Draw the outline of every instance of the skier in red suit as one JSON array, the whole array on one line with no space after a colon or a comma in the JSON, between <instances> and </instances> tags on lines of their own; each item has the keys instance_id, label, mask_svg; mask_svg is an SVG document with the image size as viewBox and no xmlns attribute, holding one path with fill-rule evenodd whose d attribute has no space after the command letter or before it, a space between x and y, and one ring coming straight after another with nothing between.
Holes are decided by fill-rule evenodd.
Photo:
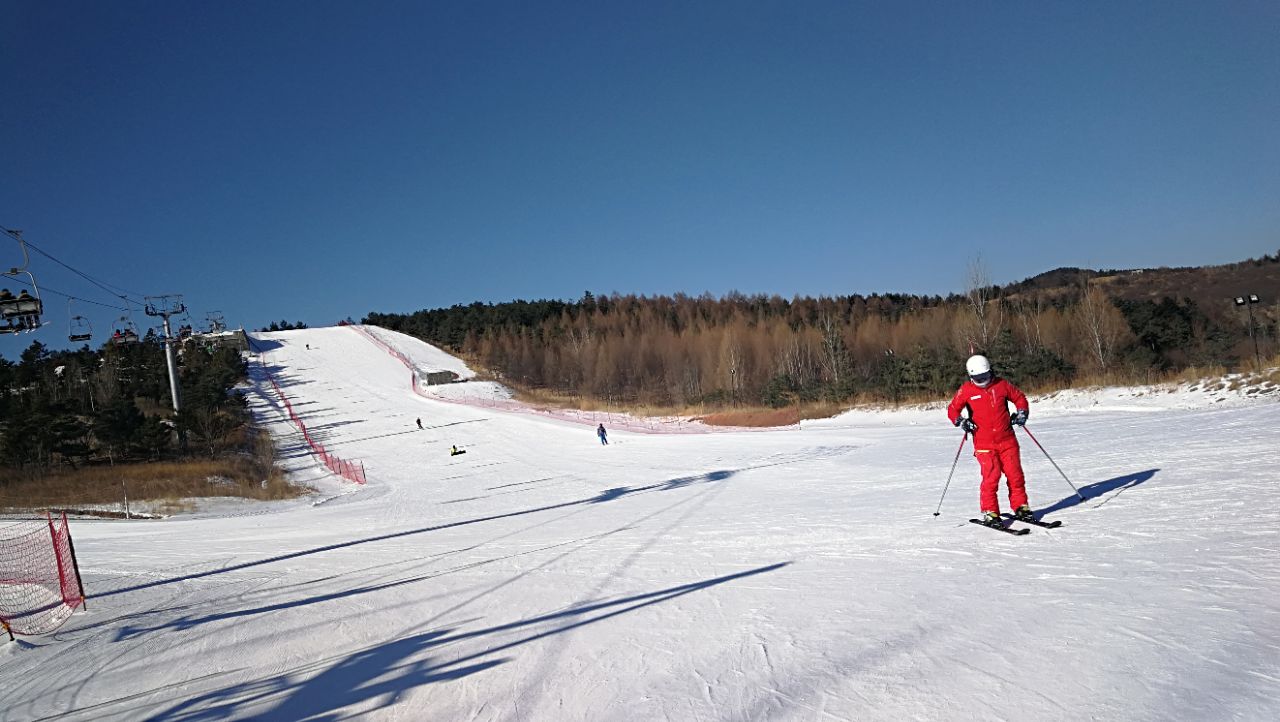
<instances>
[{"instance_id":1,"label":"skier in red suit","mask_svg":"<svg viewBox=\"0 0 1280 722\"><path fill-rule=\"evenodd\" d=\"M1025 490L1025 479L1020 460L1020 449L1012 425L1025 425L1029 412L1027 397L1012 383L993 374L989 360L983 355L974 355L965 363L969 379L958 390L947 409L950 421L973 436L974 454L980 464L981 474L980 499L984 524L1002 526L998 496L999 479L1003 473L1007 481L1009 499L1015 518L1024 519L1034 518ZM1011 416L1008 406L1011 402L1017 412ZM961 416L961 411L967 407L970 411L968 417Z\"/></svg>"}]
</instances>

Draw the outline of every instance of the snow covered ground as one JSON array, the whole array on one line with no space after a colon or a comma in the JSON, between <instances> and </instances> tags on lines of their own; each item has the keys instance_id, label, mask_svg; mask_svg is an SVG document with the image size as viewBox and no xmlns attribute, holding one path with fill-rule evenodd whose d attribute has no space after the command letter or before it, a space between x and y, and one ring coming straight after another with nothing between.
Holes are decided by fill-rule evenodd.
<instances>
[{"instance_id":1,"label":"snow covered ground","mask_svg":"<svg viewBox=\"0 0 1280 722\"><path fill-rule=\"evenodd\" d=\"M399 362L351 329L325 328L263 335L264 359L315 435L335 454L364 461L368 486L337 482L312 459L261 384L251 393L255 410L273 427L294 477L317 488L317 496L289 503L235 505L161 521L79 521L72 524L90 603L57 633L2 646L0 672L4 720L346 720L873 720L928 719L1271 720L1280 718L1280 404L1275 393L1216 397L1204 390L1074 392L1033 404L1031 428L1089 499L1081 504L1032 443L1022 448L1032 501L1065 526L1014 538L966 523L977 509L976 463L964 454L939 518L932 515L960 438L935 409L856 413L775 432L660 435L612 431L607 448L584 425L416 397Z\"/></svg>"}]
</instances>

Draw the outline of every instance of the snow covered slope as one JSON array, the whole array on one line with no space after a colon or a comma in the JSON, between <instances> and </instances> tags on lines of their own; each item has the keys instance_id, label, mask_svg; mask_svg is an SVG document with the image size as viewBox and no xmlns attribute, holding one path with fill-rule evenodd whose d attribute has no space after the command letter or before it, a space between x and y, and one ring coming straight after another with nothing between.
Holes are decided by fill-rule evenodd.
<instances>
[{"instance_id":1,"label":"snow covered slope","mask_svg":"<svg viewBox=\"0 0 1280 722\"><path fill-rule=\"evenodd\" d=\"M1032 501L1065 526L1013 539L965 522L977 510L976 464L964 454L939 518L931 516L961 437L935 412L911 411L849 416L779 432L672 436L613 433L606 447L584 426L425 399L410 390L403 365L349 328L325 328L263 335L264 361L331 452L363 461L370 481L365 487L337 483L322 473L259 385L253 407L278 435L292 474L322 490L314 499L162 521L73 522L90 605L57 633L0 649L3 719L132 720L268 719L505 720L1274 719L1280 717L1280 509L1276 501L1280 405L1272 398L1198 409L1033 406L1032 429L1089 499L1081 504L1031 443L1022 449Z\"/></svg>"},{"instance_id":2,"label":"snow covered slope","mask_svg":"<svg viewBox=\"0 0 1280 722\"><path fill-rule=\"evenodd\" d=\"M409 361L423 373L447 371L456 374L459 379L475 378L475 374L463 361L438 348L406 334L370 325L363 325L359 327L384 343L405 355Z\"/></svg>"}]
</instances>

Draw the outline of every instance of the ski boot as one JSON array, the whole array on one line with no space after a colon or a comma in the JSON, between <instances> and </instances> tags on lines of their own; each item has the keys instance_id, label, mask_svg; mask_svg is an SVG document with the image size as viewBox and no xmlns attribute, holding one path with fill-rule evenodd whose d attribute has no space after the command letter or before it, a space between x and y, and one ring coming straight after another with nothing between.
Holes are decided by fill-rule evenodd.
<instances>
[{"instance_id":1,"label":"ski boot","mask_svg":"<svg viewBox=\"0 0 1280 722\"><path fill-rule=\"evenodd\" d=\"M1014 519L1021 521L1037 521L1033 511L1030 506L1024 504L1016 509L1013 514Z\"/></svg>"},{"instance_id":2,"label":"ski boot","mask_svg":"<svg viewBox=\"0 0 1280 722\"><path fill-rule=\"evenodd\" d=\"M1004 527L1004 522L999 512L993 511L986 511L983 515L980 521L985 525L995 527Z\"/></svg>"}]
</instances>

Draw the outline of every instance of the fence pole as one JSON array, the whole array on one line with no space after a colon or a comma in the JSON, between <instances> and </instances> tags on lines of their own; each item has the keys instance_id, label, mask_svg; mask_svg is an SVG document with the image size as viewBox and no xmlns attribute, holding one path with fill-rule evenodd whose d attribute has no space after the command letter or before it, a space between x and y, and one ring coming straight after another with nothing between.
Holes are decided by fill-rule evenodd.
<instances>
[{"instance_id":1,"label":"fence pole","mask_svg":"<svg viewBox=\"0 0 1280 722\"><path fill-rule=\"evenodd\" d=\"M59 576L59 594L65 604L67 601L65 596L66 576L65 564L58 540L57 533L50 513L46 510L46 515L57 567Z\"/></svg>"},{"instance_id":2,"label":"fence pole","mask_svg":"<svg viewBox=\"0 0 1280 722\"><path fill-rule=\"evenodd\" d=\"M73 538L69 529L69 524L64 510L63 515L63 530L66 535L71 556L72 565L75 572L77 582L80 591L81 607L87 611L87 597L78 565L78 559L74 547Z\"/></svg>"}]
</instances>

